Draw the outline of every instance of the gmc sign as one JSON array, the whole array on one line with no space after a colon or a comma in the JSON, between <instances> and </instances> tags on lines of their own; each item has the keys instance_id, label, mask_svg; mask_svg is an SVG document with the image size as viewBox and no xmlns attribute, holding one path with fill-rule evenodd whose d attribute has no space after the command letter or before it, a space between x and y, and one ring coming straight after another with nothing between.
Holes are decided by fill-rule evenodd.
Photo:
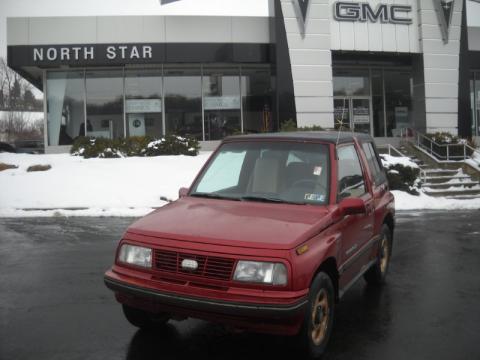
<instances>
[{"instance_id":1,"label":"gmc sign","mask_svg":"<svg viewBox=\"0 0 480 360\"><path fill-rule=\"evenodd\" d=\"M407 25L412 24L412 19L407 15L412 11L412 7L407 5L399 5L379 4L374 10L369 3L347 2L336 2L334 5L334 16L337 21L368 22L366 21L375 23L379 21L382 23L401 24L405 24Z\"/></svg>"}]
</instances>

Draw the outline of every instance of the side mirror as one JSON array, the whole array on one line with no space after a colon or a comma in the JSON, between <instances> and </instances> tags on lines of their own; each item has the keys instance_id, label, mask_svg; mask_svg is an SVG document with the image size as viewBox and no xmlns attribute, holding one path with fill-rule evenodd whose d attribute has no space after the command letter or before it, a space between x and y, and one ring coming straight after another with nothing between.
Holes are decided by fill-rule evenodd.
<instances>
[{"instance_id":1,"label":"side mirror","mask_svg":"<svg viewBox=\"0 0 480 360\"><path fill-rule=\"evenodd\" d=\"M180 198L184 197L188 195L189 189L184 187L183 187L179 189L179 198Z\"/></svg>"},{"instance_id":2,"label":"side mirror","mask_svg":"<svg viewBox=\"0 0 480 360\"><path fill-rule=\"evenodd\" d=\"M365 203L362 199L358 198L349 197L344 199L339 203L339 210L342 215L347 215L364 214L367 212Z\"/></svg>"}]
</instances>

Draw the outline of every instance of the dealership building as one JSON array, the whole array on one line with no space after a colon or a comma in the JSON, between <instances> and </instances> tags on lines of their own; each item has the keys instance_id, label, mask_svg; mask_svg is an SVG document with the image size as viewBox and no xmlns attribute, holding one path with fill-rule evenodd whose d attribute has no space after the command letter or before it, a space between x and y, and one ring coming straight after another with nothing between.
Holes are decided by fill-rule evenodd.
<instances>
[{"instance_id":1,"label":"dealership building","mask_svg":"<svg viewBox=\"0 0 480 360\"><path fill-rule=\"evenodd\" d=\"M140 9L130 16L20 17L7 18L8 65L44 92L46 152L65 152L79 135L112 138L149 135L156 137L171 133L196 137L207 148L226 136L233 134L277 131L285 121L295 121L299 127L318 126L328 129L343 127L372 134L379 142L395 142L407 127L422 132L446 131L467 137L480 135L480 0L400 0L350 1L318 0L144 0L137 2ZM142 13L141 5L149 3Z\"/></svg>"}]
</instances>

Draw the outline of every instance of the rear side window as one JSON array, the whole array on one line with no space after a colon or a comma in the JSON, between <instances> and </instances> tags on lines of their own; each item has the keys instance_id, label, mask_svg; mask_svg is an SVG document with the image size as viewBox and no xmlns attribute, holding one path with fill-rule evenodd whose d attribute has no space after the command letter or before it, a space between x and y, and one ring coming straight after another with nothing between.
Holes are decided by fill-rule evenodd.
<instances>
[{"instance_id":1,"label":"rear side window","mask_svg":"<svg viewBox=\"0 0 480 360\"><path fill-rule=\"evenodd\" d=\"M371 173L374 179L375 185L380 185L386 181L386 177L383 169L383 165L382 165L374 147L372 143L368 142L369 143L362 143L362 147L366 156L367 162Z\"/></svg>"},{"instance_id":2,"label":"rear side window","mask_svg":"<svg viewBox=\"0 0 480 360\"><path fill-rule=\"evenodd\" d=\"M359 197L366 193L365 183L359 158L354 146L355 145L348 145L337 148L338 162L338 196L340 200L347 197Z\"/></svg>"}]
</instances>

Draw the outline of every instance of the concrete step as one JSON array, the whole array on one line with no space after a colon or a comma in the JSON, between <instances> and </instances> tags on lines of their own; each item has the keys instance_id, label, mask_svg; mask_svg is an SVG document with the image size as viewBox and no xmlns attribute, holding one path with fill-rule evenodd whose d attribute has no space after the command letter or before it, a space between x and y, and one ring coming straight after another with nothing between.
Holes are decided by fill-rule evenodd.
<instances>
[{"instance_id":1,"label":"concrete step","mask_svg":"<svg viewBox=\"0 0 480 360\"><path fill-rule=\"evenodd\" d=\"M449 199L464 200L468 200L479 199L480 197L480 195L451 195L453 196L448 196L445 198Z\"/></svg>"},{"instance_id":2,"label":"concrete step","mask_svg":"<svg viewBox=\"0 0 480 360\"><path fill-rule=\"evenodd\" d=\"M447 176L453 176L460 173L461 169L454 170L444 169L431 169L425 171L427 176L428 177Z\"/></svg>"},{"instance_id":3,"label":"concrete step","mask_svg":"<svg viewBox=\"0 0 480 360\"><path fill-rule=\"evenodd\" d=\"M440 197L461 196L476 196L480 197L480 189L461 189L453 190L447 189L449 190L428 191L427 189L423 189L424 193L430 196L436 197Z\"/></svg>"},{"instance_id":4,"label":"concrete step","mask_svg":"<svg viewBox=\"0 0 480 360\"><path fill-rule=\"evenodd\" d=\"M430 177L432 176L427 176L426 178L422 178L420 179L426 183L434 183L432 184L444 183L452 180L469 181L472 179L469 175L460 175L458 176L436 176Z\"/></svg>"},{"instance_id":5,"label":"concrete step","mask_svg":"<svg viewBox=\"0 0 480 360\"><path fill-rule=\"evenodd\" d=\"M472 187L480 185L480 183L475 181L469 181L469 182L447 183L424 183L422 184L422 188L428 191L428 189L432 189L434 190L439 189L460 188L471 189ZM480 186L479 189L480 191Z\"/></svg>"}]
</instances>

